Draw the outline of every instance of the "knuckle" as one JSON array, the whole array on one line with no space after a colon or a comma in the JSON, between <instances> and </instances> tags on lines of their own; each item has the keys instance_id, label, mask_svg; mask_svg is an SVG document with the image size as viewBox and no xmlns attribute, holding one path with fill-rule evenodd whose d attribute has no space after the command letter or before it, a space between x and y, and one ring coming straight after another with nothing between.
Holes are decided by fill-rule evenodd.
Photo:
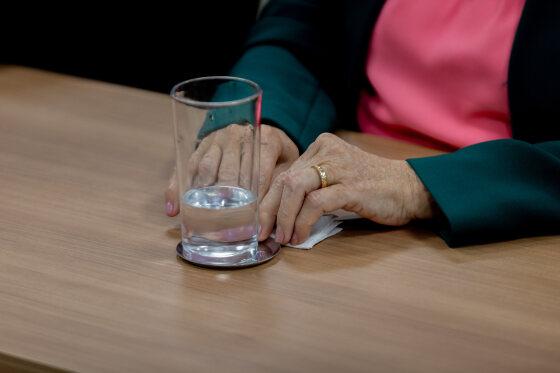
<instances>
[{"instance_id":1,"label":"knuckle","mask_svg":"<svg viewBox=\"0 0 560 373\"><path fill-rule=\"evenodd\" d=\"M286 208L281 208L278 212L277 214L277 218L279 222L287 222L289 219L289 214Z\"/></svg>"},{"instance_id":2,"label":"knuckle","mask_svg":"<svg viewBox=\"0 0 560 373\"><path fill-rule=\"evenodd\" d=\"M321 207L322 203L322 199L319 193L316 192L318 191L313 191L306 196L306 199L309 205L313 208L317 208Z\"/></svg>"},{"instance_id":3,"label":"knuckle","mask_svg":"<svg viewBox=\"0 0 560 373\"><path fill-rule=\"evenodd\" d=\"M268 125L262 124L261 127L261 137L263 136L267 136L271 135L273 131L273 127L272 127Z\"/></svg>"},{"instance_id":4,"label":"knuckle","mask_svg":"<svg viewBox=\"0 0 560 373\"><path fill-rule=\"evenodd\" d=\"M332 141L333 137L336 137L332 134L327 132L323 133L322 133L317 137L317 141L320 143Z\"/></svg>"},{"instance_id":5,"label":"knuckle","mask_svg":"<svg viewBox=\"0 0 560 373\"><path fill-rule=\"evenodd\" d=\"M293 172L287 172L285 176L284 177L284 185L288 190L292 191L298 189L299 183L299 179L295 173Z\"/></svg>"},{"instance_id":6,"label":"knuckle","mask_svg":"<svg viewBox=\"0 0 560 373\"><path fill-rule=\"evenodd\" d=\"M243 126L240 125L236 123L232 123L227 126L228 131L230 136L240 137L242 135L243 131Z\"/></svg>"},{"instance_id":7,"label":"knuckle","mask_svg":"<svg viewBox=\"0 0 560 373\"><path fill-rule=\"evenodd\" d=\"M206 146L210 145L216 136L216 132L212 132L204 137L199 143L196 151L199 151Z\"/></svg>"}]
</instances>

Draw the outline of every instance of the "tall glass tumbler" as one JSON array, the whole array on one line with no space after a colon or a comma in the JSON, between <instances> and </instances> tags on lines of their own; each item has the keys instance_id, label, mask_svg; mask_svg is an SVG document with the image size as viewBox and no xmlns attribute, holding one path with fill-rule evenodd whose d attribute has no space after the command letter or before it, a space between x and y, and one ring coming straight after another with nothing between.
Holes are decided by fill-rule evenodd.
<instances>
[{"instance_id":1,"label":"tall glass tumbler","mask_svg":"<svg viewBox=\"0 0 560 373\"><path fill-rule=\"evenodd\" d=\"M241 267L255 265L271 259L279 251L279 245L270 240L258 243L258 194L260 143L260 108L262 92L258 85L246 79L218 76L192 79L178 84L171 91L176 152L176 171L179 190L182 239L177 248L178 255L191 263L213 267Z\"/></svg>"}]
</instances>

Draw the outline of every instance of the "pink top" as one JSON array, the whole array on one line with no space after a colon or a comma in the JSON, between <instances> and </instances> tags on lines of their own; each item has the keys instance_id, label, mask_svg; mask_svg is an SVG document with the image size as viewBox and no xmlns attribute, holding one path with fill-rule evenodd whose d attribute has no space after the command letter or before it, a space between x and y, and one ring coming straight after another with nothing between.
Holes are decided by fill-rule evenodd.
<instances>
[{"instance_id":1,"label":"pink top","mask_svg":"<svg viewBox=\"0 0 560 373\"><path fill-rule=\"evenodd\" d=\"M388 0L381 13L372 36L366 67L367 76L378 95L363 91L360 97L357 118L363 132L404 140L439 149L450 150L489 140L511 137L510 120L507 92L507 78L510 54L516 29L526 0L426 0L420 1Z\"/></svg>"}]
</instances>

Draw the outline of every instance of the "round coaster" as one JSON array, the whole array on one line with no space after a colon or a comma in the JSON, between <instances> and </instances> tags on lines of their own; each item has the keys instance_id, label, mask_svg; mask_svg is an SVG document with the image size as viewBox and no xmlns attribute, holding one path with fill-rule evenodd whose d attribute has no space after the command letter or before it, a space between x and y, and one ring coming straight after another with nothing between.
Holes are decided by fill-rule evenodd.
<instances>
[{"instance_id":1,"label":"round coaster","mask_svg":"<svg viewBox=\"0 0 560 373\"><path fill-rule=\"evenodd\" d=\"M176 250L179 257L192 264L205 267L216 268L243 268L258 265L266 262L273 258L280 250L281 245L273 240L272 237L264 241L260 242L255 250L249 250L238 256L230 256L224 257L208 256L198 251L186 250L180 242L177 246Z\"/></svg>"}]
</instances>

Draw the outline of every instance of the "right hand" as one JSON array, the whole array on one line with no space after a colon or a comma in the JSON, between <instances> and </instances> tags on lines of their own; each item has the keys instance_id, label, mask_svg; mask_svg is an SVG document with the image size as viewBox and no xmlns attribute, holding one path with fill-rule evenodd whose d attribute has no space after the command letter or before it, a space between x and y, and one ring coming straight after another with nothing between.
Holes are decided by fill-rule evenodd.
<instances>
[{"instance_id":1,"label":"right hand","mask_svg":"<svg viewBox=\"0 0 560 373\"><path fill-rule=\"evenodd\" d=\"M197 149L190 158L187 168L191 178L199 185L209 185L222 182L226 183L235 179L234 183L243 186L244 180L249 177L243 164L243 149L247 133L247 127L233 124L209 135L200 143ZM281 130L275 127L262 124L261 129L260 166L258 197L260 202L267 192L274 177L289 168L292 163L299 157L299 152L297 147L289 137ZM180 207L178 186L176 172L174 171L165 194L165 206L166 214L171 217L176 216L179 212Z\"/></svg>"}]
</instances>

